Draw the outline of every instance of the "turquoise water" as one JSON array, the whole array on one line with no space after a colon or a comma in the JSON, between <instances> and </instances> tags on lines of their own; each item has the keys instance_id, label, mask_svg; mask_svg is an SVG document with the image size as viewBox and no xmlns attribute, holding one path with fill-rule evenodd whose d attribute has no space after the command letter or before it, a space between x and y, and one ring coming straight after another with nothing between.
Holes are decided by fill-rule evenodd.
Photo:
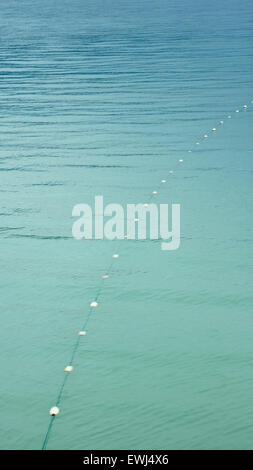
<instances>
[{"instance_id":1,"label":"turquoise water","mask_svg":"<svg viewBox=\"0 0 253 470\"><path fill-rule=\"evenodd\" d=\"M190 0L119 1L43 0L10 0L0 5L0 60L1 144L0 148L1 202L1 330L1 420L0 445L2 449L40 449L49 423L49 410L55 403L73 345L116 246L120 254L100 296L99 305L90 318L87 337L81 343L61 401L61 412L54 423L47 449L252 449L253 415L252 283L253 109L253 52L252 43L253 9L251 0L196 1ZM159 241L87 241L78 242L72 238L72 207L79 202L93 204L94 195L103 195L106 203L145 203L154 189L158 191L157 203L181 203L182 242L178 252L162 252ZM218 131L204 142L202 136L216 126ZM161 185L160 179L168 179L167 184ZM181 157L184 165L176 164Z\"/></svg>"}]
</instances>

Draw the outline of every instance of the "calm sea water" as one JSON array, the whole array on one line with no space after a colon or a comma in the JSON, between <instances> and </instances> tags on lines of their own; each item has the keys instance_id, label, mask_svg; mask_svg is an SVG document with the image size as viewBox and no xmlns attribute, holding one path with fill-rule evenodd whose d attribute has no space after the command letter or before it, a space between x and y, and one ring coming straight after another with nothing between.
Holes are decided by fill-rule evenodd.
<instances>
[{"instance_id":1,"label":"calm sea water","mask_svg":"<svg viewBox=\"0 0 253 470\"><path fill-rule=\"evenodd\" d=\"M104 195L105 203L146 202L153 190L158 190L157 203L181 203L182 219L182 241L180 251L161 252L160 241L122 241L117 249L121 255L100 297L100 305L91 318L87 336L81 344L61 402L61 413L55 421L48 449L252 449L253 417L252 279L253 113L253 50L252 45L253 9L251 0L153 0L42 0L10 0L0 4L0 87L1 265L0 279L1 301L1 432L0 445L2 449L40 449L50 420L48 410L55 402L72 347L116 244L108 241L74 241L71 235L73 205L82 202L92 204L95 195ZM215 126L218 132L203 143L202 136ZM174 168L179 158L186 159L171 178L168 171ZM247 112L234 113L245 104L250 104ZM168 179L167 185L160 185L160 179ZM221 119L226 120L223 128L218 124ZM202 138L199 148L194 144Z\"/></svg>"}]
</instances>

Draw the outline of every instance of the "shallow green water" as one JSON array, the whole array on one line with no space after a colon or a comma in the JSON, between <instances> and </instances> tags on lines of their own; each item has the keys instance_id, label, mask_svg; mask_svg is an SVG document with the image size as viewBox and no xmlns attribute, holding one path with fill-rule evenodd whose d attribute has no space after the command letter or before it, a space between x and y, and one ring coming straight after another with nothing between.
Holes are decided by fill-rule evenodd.
<instances>
[{"instance_id":1,"label":"shallow green water","mask_svg":"<svg viewBox=\"0 0 253 470\"><path fill-rule=\"evenodd\" d=\"M48 410L55 402L78 330L83 322L116 246L120 256L100 296L99 306L90 319L87 336L81 344L61 401L61 413L54 424L48 445L48 449L252 449L253 324L252 319L252 199L253 149L252 36L253 7L251 1L128 1L19 1L11 0L0 5L0 56L1 144L0 148L1 206L1 265L0 278L1 300L1 430L0 445L2 449L41 449L49 421ZM154 189L158 190L157 203L181 203L182 219L182 244L177 252L162 252L159 241L91 241L72 240L72 206L81 202L92 204L95 195L103 194L106 203L146 202ZM203 143L202 136L215 126L218 132ZM179 158L184 158L184 165L176 167ZM160 185L160 179L168 179L168 184ZM250 105L246 112L242 111L243 104ZM168 171L177 167L172 177Z\"/></svg>"}]
</instances>

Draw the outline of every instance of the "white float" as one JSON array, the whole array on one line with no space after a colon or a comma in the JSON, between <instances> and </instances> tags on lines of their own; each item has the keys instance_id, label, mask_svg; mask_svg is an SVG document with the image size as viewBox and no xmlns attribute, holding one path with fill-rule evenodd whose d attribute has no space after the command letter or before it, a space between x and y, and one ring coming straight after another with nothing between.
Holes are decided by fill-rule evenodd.
<instances>
[{"instance_id":1,"label":"white float","mask_svg":"<svg viewBox=\"0 0 253 470\"><path fill-rule=\"evenodd\" d=\"M78 334L78 336L85 336L86 335L86 331L79 331Z\"/></svg>"},{"instance_id":2,"label":"white float","mask_svg":"<svg viewBox=\"0 0 253 470\"><path fill-rule=\"evenodd\" d=\"M60 412L60 411L59 407L55 406L54 406L50 409L49 414L52 416L57 416Z\"/></svg>"}]
</instances>

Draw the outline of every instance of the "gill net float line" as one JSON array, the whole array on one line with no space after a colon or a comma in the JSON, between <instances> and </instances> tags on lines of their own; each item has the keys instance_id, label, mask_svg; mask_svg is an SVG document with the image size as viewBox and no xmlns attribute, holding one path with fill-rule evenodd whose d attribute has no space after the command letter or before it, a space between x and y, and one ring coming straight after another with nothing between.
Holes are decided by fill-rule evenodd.
<instances>
[{"instance_id":1,"label":"gill net float line","mask_svg":"<svg viewBox=\"0 0 253 470\"><path fill-rule=\"evenodd\" d=\"M60 405L65 387L70 374L74 368L73 364L76 356L81 339L86 335L86 329L92 314L93 309L98 308L98 301L103 289L105 281L108 279L112 271L114 260L119 259L119 254L116 253L112 255L112 260L108 268L102 276L102 280L97 290L94 300L90 304L89 310L80 330L77 334L77 338L70 354L70 359L67 366L63 369L65 374L57 396L55 404L49 411L50 419L41 450L46 450L51 434L54 422L60 411ZM143 205L147 208L153 198L157 197L158 192L155 188L148 198L148 202ZM169 175L173 175L176 168L184 163L184 159L180 158L174 168L169 170ZM211 134L215 134L218 128L214 127L210 130ZM202 141L205 141L209 138L209 134L204 134ZM221 127L225 124L224 120L219 121L219 126ZM245 111L248 109L248 105L244 105L241 109ZM159 184L165 184L168 180L162 179ZM194 145L199 146L201 141L197 141ZM235 109L236 114L240 113L240 109ZM232 119L231 113L226 119ZM191 153L194 151L190 149L187 153ZM253 99L250 103L253 104ZM128 238L126 235L124 238Z\"/></svg>"}]
</instances>

